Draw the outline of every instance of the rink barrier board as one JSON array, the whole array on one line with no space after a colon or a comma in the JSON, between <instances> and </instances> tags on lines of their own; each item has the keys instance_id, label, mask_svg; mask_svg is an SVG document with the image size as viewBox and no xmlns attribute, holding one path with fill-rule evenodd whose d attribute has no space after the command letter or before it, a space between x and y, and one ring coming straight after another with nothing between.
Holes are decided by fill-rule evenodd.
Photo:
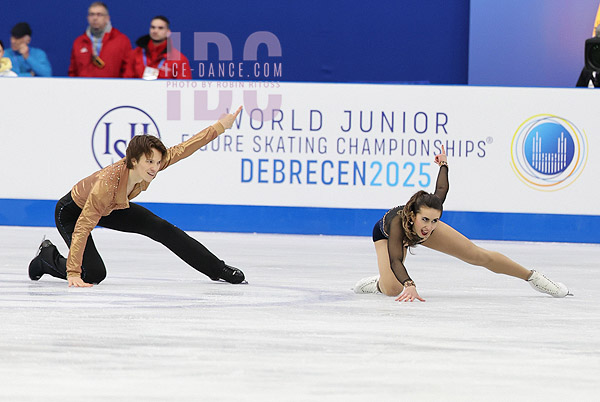
<instances>
[{"instance_id":1,"label":"rink barrier board","mask_svg":"<svg viewBox=\"0 0 600 402\"><path fill-rule=\"evenodd\" d=\"M201 204L139 203L158 215L184 230L195 231L287 234L320 235L371 236L373 225L387 211L376 209L322 208L302 207L222 205ZM591 229L600 226L600 216L590 215L576 215L450 211L445 211L441 219L471 239L486 240L591 243L600 243L600 232ZM11 226L27 226L54 227L54 212L56 200L0 199L0 225Z\"/></svg>"}]
</instances>

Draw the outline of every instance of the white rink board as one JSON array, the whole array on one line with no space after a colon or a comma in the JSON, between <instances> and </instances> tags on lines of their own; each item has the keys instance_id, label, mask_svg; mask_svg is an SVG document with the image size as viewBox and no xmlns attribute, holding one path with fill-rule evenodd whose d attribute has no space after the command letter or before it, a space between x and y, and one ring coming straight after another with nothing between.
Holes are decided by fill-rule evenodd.
<instances>
[{"instance_id":1,"label":"white rink board","mask_svg":"<svg viewBox=\"0 0 600 402\"><path fill-rule=\"evenodd\" d=\"M148 192L139 196L138 201L172 203L384 209L405 202L411 194L422 188L433 192L437 169L432 160L441 144L448 148L451 191L444 208L456 211L599 215L597 176L599 160L592 152L600 140L596 132L600 117L591 111L600 94L586 89L557 89L289 83L269 83L273 88L255 88L256 84L194 81L188 82L97 79L50 79L1 80L0 127L5 146L5 172L0 179L0 199L57 199L66 193L78 180L100 168L94 156L102 163L119 159L114 149L124 150L134 124L134 132L141 133L143 120L151 117L167 147L213 123L220 112L202 113L202 98L209 109L245 106L238 124L207 149L161 173ZM556 191L542 191L527 184L511 166L513 140L520 127L533 116L554 115L574 124L588 142L576 150L584 162L566 187ZM269 96L274 98L277 111L259 111L256 106L268 109ZM314 150L306 149L312 140ZM292 178L291 169L296 169L297 175ZM155 132L152 123L147 131Z\"/></svg>"}]
</instances>

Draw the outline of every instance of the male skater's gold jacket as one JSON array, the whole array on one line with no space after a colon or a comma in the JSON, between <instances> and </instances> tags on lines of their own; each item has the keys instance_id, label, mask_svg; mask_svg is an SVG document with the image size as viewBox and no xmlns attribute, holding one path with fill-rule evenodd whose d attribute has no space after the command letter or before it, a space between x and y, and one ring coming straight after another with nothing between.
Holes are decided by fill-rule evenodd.
<instances>
[{"instance_id":1,"label":"male skater's gold jacket","mask_svg":"<svg viewBox=\"0 0 600 402\"><path fill-rule=\"evenodd\" d=\"M121 160L100 170L77 183L71 190L71 195L74 201L82 210L75 227L67 260L67 277L77 277L81 275L81 268L84 252L88 237L101 218L110 214L114 210L129 208L129 200L131 200L147 189L150 183L145 181L136 184L131 192L127 195L127 185L129 174L125 159ZM167 149L167 153L162 160L159 171L189 156L221 134L225 131L221 123L217 122L182 143Z\"/></svg>"}]
</instances>

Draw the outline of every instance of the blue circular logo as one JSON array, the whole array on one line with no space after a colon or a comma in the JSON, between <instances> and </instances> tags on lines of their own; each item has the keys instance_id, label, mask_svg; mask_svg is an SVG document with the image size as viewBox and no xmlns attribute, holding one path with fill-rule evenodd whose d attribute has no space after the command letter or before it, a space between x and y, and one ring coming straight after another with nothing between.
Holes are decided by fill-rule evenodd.
<instances>
[{"instance_id":1,"label":"blue circular logo","mask_svg":"<svg viewBox=\"0 0 600 402\"><path fill-rule=\"evenodd\" d=\"M511 145L512 151L512 159L511 164L518 177L526 184L538 190L551 191L561 189L569 185L581 174L587 160L587 139L584 133L568 120L552 115L537 115L523 122L515 134Z\"/></svg>"},{"instance_id":2,"label":"blue circular logo","mask_svg":"<svg viewBox=\"0 0 600 402\"><path fill-rule=\"evenodd\" d=\"M160 133L157 125L153 118L142 109L132 106L119 106L110 110L103 114L94 127L92 135L92 151L94 158L99 166L103 168L125 157L126 149L130 139L135 135L146 134L154 135L160 138Z\"/></svg>"}]
</instances>

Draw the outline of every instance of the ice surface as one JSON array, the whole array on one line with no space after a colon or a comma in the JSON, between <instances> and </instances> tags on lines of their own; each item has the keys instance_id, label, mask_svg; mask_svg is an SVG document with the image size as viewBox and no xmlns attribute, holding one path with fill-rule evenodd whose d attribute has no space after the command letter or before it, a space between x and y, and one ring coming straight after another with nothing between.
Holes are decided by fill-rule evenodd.
<instances>
[{"instance_id":1,"label":"ice surface","mask_svg":"<svg viewBox=\"0 0 600 402\"><path fill-rule=\"evenodd\" d=\"M407 259L407 267L427 303L400 303L381 295L355 295L350 289L358 279L376 274L375 252L369 237L334 237L194 232L190 233L228 263L244 269L249 285L218 284L197 273L160 245L144 237L96 228L94 240L107 265L108 277L103 283L88 289L67 288L66 282L45 276L38 282L29 281L27 267L45 233L65 254L67 249L54 228L0 227L1 255L0 284L0 400L5 401L520 401L596 401L600 390L600 266L600 245L499 242L476 242L484 247L502 252L519 262L568 285L575 297L558 300L534 291L526 282L486 271L419 246Z\"/></svg>"}]
</instances>

